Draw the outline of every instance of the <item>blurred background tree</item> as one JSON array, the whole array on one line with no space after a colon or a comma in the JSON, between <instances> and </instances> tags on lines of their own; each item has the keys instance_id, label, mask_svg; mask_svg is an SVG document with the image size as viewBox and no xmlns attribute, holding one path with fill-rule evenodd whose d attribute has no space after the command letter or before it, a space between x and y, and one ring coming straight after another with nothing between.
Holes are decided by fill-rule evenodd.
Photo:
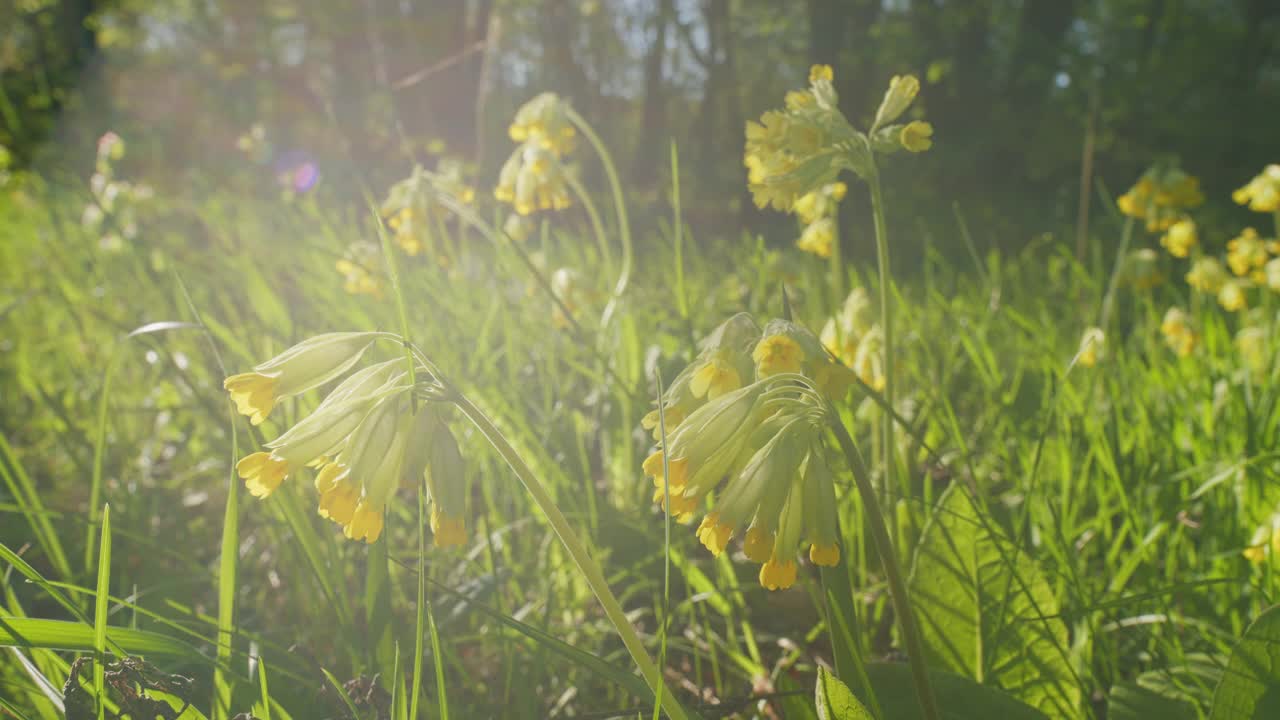
<instances>
[{"instance_id":1,"label":"blurred background tree","mask_svg":"<svg viewBox=\"0 0 1280 720\"><path fill-rule=\"evenodd\" d=\"M1221 197L1280 155L1280 4L1274 0L817 0L786 3L757 0L357 0L348 3L282 0L2 0L0 25L0 139L20 164L84 179L95 137L113 129L131 141L130 163L151 181L217 187L246 166L236 141L257 125L272 149L266 162L278 172L302 158L315 163L334 196L359 203L362 182L378 193L417 161L430 165L442 152L469 161L486 187L507 153L505 125L517 105L543 89L561 93L603 130L640 203L663 201L668 183L668 141L679 144L689 222L704 232L789 227L787 218L756 213L745 196L741 149L743 121L774 105L785 89L801 85L811 62L831 63L848 116L866 120L892 74L914 72L925 82L920 107L937 127L935 150L897 168L886 178L893 211L944 248L954 244L951 205L957 203L984 245L1017 246L1045 231L1068 232L1078 221L1080 197L1102 187L1118 194L1155 156L1176 151L1186 169L1202 177L1209 197ZM854 253L867 252L865 212L850 202L845 241ZM893 189L908 182L927 199L910 209L892 204Z\"/></svg>"}]
</instances>

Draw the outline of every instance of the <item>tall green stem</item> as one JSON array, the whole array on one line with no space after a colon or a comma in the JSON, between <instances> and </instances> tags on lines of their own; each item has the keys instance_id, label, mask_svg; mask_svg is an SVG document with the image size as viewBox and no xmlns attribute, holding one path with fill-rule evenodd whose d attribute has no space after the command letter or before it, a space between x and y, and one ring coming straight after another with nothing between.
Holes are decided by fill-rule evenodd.
<instances>
[{"instance_id":1,"label":"tall green stem","mask_svg":"<svg viewBox=\"0 0 1280 720\"><path fill-rule=\"evenodd\" d=\"M894 335L892 321L892 297L890 260L883 199L878 170L872 159L866 179L870 189L871 196L878 265L881 325L883 334L884 400L890 410L895 409L894 350ZM883 464L882 491L886 497L891 497L895 490L894 477L896 473L895 430L893 412L883 412L882 418ZM889 518L890 527L894 524L894 518Z\"/></svg>"},{"instance_id":2,"label":"tall green stem","mask_svg":"<svg viewBox=\"0 0 1280 720\"><path fill-rule=\"evenodd\" d=\"M1119 277L1122 273L1127 251L1131 241L1134 218L1128 217L1124 226L1118 250L1106 292L1102 301L1099 318L1099 327L1105 334L1113 307L1115 294L1118 286Z\"/></svg>"},{"instance_id":3,"label":"tall green stem","mask_svg":"<svg viewBox=\"0 0 1280 720\"><path fill-rule=\"evenodd\" d=\"M924 720L940 720L939 710L928 673L923 642L910 600L897 553L891 539L877 495L868 478L867 470L853 441L835 409L829 408L830 425L850 469L865 509L864 515L885 572L893 604L901 631Z\"/></svg>"},{"instance_id":4,"label":"tall green stem","mask_svg":"<svg viewBox=\"0 0 1280 720\"><path fill-rule=\"evenodd\" d=\"M648 685L661 700L662 707L672 720L689 720L689 716L664 683L660 669L653 661L608 585L603 573L550 495L515 449L480 409L455 390L452 400L473 423L508 464L547 518L556 534L601 604L606 615L615 628Z\"/></svg>"}]
</instances>

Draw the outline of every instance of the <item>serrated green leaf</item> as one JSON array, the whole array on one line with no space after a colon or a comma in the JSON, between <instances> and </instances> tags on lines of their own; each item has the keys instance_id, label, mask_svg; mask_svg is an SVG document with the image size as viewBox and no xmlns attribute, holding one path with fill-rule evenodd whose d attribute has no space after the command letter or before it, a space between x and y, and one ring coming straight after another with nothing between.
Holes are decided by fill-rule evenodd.
<instances>
[{"instance_id":1,"label":"serrated green leaf","mask_svg":"<svg viewBox=\"0 0 1280 720\"><path fill-rule=\"evenodd\" d=\"M1233 651L1229 662L1214 696L1209 720L1257 720L1280 717L1280 607L1273 607L1257 618L1249 627Z\"/></svg>"},{"instance_id":2,"label":"serrated green leaf","mask_svg":"<svg viewBox=\"0 0 1280 720\"><path fill-rule=\"evenodd\" d=\"M981 685L966 677L931 669L929 675L940 709L942 720L1049 720L1047 715L999 690ZM867 673L881 705L883 720L923 720L910 667L900 663L869 663Z\"/></svg>"},{"instance_id":3,"label":"serrated green leaf","mask_svg":"<svg viewBox=\"0 0 1280 720\"><path fill-rule=\"evenodd\" d=\"M824 667L819 667L815 691L815 702L817 717L821 720L875 720L867 710L854 696L849 688Z\"/></svg>"},{"instance_id":4,"label":"serrated green leaf","mask_svg":"<svg viewBox=\"0 0 1280 720\"><path fill-rule=\"evenodd\" d=\"M924 530L913 564L910 588L932 664L994 686L1056 718L1079 718L1081 694L1064 649L1069 647L1066 625L1057 617L1059 609L1054 594L1030 556L1016 552L1006 539L983 526L967 494L956 485L948 490Z\"/></svg>"}]
</instances>

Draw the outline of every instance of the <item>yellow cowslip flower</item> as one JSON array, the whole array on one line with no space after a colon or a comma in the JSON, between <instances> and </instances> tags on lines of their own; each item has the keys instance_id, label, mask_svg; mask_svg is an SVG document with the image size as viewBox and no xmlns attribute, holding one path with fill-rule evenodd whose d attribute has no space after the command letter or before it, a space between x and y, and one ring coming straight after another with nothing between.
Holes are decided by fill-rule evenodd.
<instances>
[{"instance_id":1,"label":"yellow cowslip flower","mask_svg":"<svg viewBox=\"0 0 1280 720\"><path fill-rule=\"evenodd\" d=\"M237 464L236 468L238 476L243 479L250 494L258 498L266 498L279 487L290 472L290 467L288 462L267 452L255 452L240 460Z\"/></svg>"},{"instance_id":2,"label":"yellow cowslip flower","mask_svg":"<svg viewBox=\"0 0 1280 720\"><path fill-rule=\"evenodd\" d=\"M535 142L530 141L516 148L501 169L494 195L499 201L511 203L519 215L528 215L537 210L559 210L569 208L572 203L563 166L555 154Z\"/></svg>"},{"instance_id":3,"label":"yellow cowslip flower","mask_svg":"<svg viewBox=\"0 0 1280 720\"><path fill-rule=\"evenodd\" d=\"M1079 349L1076 356L1076 363L1089 368L1095 367L1103 355L1105 344L1105 336L1102 330L1096 327L1091 327L1086 329L1082 337Z\"/></svg>"},{"instance_id":4,"label":"yellow cowslip flower","mask_svg":"<svg viewBox=\"0 0 1280 720\"><path fill-rule=\"evenodd\" d=\"M738 389L742 386L741 377L730 360L722 355L717 355L708 359L694 374L690 382L690 389L695 397L700 398L714 399L725 393Z\"/></svg>"},{"instance_id":5,"label":"yellow cowslip flower","mask_svg":"<svg viewBox=\"0 0 1280 720\"><path fill-rule=\"evenodd\" d=\"M344 536L352 540L363 541L371 545L379 539L384 527L384 516L385 506L373 503L366 499L361 499L357 504L352 514L351 520L344 525Z\"/></svg>"},{"instance_id":6,"label":"yellow cowslip flower","mask_svg":"<svg viewBox=\"0 0 1280 720\"><path fill-rule=\"evenodd\" d=\"M1251 275L1254 271L1264 266L1269 258L1266 244L1253 227L1246 227L1241 234L1228 242L1227 262L1234 274L1242 277Z\"/></svg>"},{"instance_id":7,"label":"yellow cowslip flower","mask_svg":"<svg viewBox=\"0 0 1280 720\"><path fill-rule=\"evenodd\" d=\"M1171 255L1180 258L1187 258L1191 249L1198 244L1198 236L1195 223L1190 218L1184 218L1172 224L1161 238L1160 243Z\"/></svg>"},{"instance_id":8,"label":"yellow cowslip flower","mask_svg":"<svg viewBox=\"0 0 1280 720\"><path fill-rule=\"evenodd\" d=\"M1263 279L1268 288L1275 292L1280 292L1280 258L1273 258L1267 262L1263 269Z\"/></svg>"},{"instance_id":9,"label":"yellow cowslip flower","mask_svg":"<svg viewBox=\"0 0 1280 720\"><path fill-rule=\"evenodd\" d=\"M811 373L819 391L826 397L834 401L842 400L857 378L856 373L841 363L827 360L815 362L816 366Z\"/></svg>"},{"instance_id":10,"label":"yellow cowslip flower","mask_svg":"<svg viewBox=\"0 0 1280 720\"><path fill-rule=\"evenodd\" d=\"M366 241L356 241L349 246L341 259L336 262L335 266L338 272L344 276L344 290L351 295L368 294L380 299L382 293L382 282L380 277L374 274L372 268L378 268L381 262L380 249L376 244Z\"/></svg>"},{"instance_id":11,"label":"yellow cowslip flower","mask_svg":"<svg viewBox=\"0 0 1280 720\"><path fill-rule=\"evenodd\" d=\"M439 507L433 507L430 517L430 525L433 535L433 544L438 547L444 547L461 545L466 542L465 521L459 517L451 517L443 513Z\"/></svg>"},{"instance_id":12,"label":"yellow cowslip flower","mask_svg":"<svg viewBox=\"0 0 1280 720\"><path fill-rule=\"evenodd\" d=\"M1188 314L1179 307L1171 307L1166 313L1162 321L1161 330L1167 345L1180 357L1186 357L1193 352L1198 342L1199 337Z\"/></svg>"},{"instance_id":13,"label":"yellow cowslip flower","mask_svg":"<svg viewBox=\"0 0 1280 720\"><path fill-rule=\"evenodd\" d=\"M1146 227L1149 232L1166 230L1185 216L1185 210L1196 207L1203 203L1204 198L1199 186L1198 179L1184 172L1175 166L1159 164L1146 171L1136 184L1117 199L1117 205L1123 214L1146 221Z\"/></svg>"},{"instance_id":14,"label":"yellow cowslip flower","mask_svg":"<svg viewBox=\"0 0 1280 720\"><path fill-rule=\"evenodd\" d=\"M1222 285L1218 293L1218 303L1226 310L1230 312L1237 312L1247 309L1248 303L1246 291L1247 287L1245 281L1234 279L1227 279Z\"/></svg>"},{"instance_id":15,"label":"yellow cowslip flower","mask_svg":"<svg viewBox=\"0 0 1280 720\"><path fill-rule=\"evenodd\" d=\"M775 539L774 533L757 525L752 525L748 529L743 542L744 553L750 561L762 564L767 562L772 556Z\"/></svg>"},{"instance_id":16,"label":"yellow cowslip flower","mask_svg":"<svg viewBox=\"0 0 1280 720\"><path fill-rule=\"evenodd\" d=\"M852 366L854 371L862 382L877 392L883 391L886 384L886 371L884 361L884 338L882 328L877 324L871 327L859 340L854 356Z\"/></svg>"},{"instance_id":17,"label":"yellow cowslip flower","mask_svg":"<svg viewBox=\"0 0 1280 720\"><path fill-rule=\"evenodd\" d=\"M703 519L697 530L696 535L702 543L713 555L718 557L725 549L734 531L733 527L719 521L719 514L713 511L707 514Z\"/></svg>"},{"instance_id":18,"label":"yellow cowslip flower","mask_svg":"<svg viewBox=\"0 0 1280 720\"><path fill-rule=\"evenodd\" d=\"M554 153L558 158L572 151L576 133L563 99L554 93L544 92L534 97L519 108L509 128L509 135L513 141L520 143L531 142L541 148Z\"/></svg>"},{"instance_id":19,"label":"yellow cowslip flower","mask_svg":"<svg viewBox=\"0 0 1280 720\"><path fill-rule=\"evenodd\" d=\"M912 103L918 94L920 87L918 79L912 75L894 76L891 80L887 91L877 112L873 125L873 129L891 123L900 117Z\"/></svg>"},{"instance_id":20,"label":"yellow cowslip flower","mask_svg":"<svg viewBox=\"0 0 1280 720\"><path fill-rule=\"evenodd\" d=\"M315 486L320 495L318 513L322 518L330 519L344 527L352 522L360 497L360 489L355 483L351 482L348 468L336 462L329 462L322 467L315 477Z\"/></svg>"},{"instance_id":21,"label":"yellow cowslip flower","mask_svg":"<svg viewBox=\"0 0 1280 720\"><path fill-rule=\"evenodd\" d=\"M652 431L653 439L657 442L661 442L662 429L664 425L667 432L672 432L684 420L685 414L679 407L668 407L664 410L662 422L659 421L659 414L657 410L651 411L645 415L641 422L642 428Z\"/></svg>"},{"instance_id":22,"label":"yellow cowslip flower","mask_svg":"<svg viewBox=\"0 0 1280 720\"><path fill-rule=\"evenodd\" d=\"M1191 269L1187 274L1185 278L1188 284L1195 289L1206 294L1218 294L1228 277L1220 262L1214 257L1201 257L1194 261Z\"/></svg>"},{"instance_id":23,"label":"yellow cowslip flower","mask_svg":"<svg viewBox=\"0 0 1280 720\"><path fill-rule=\"evenodd\" d=\"M1280 212L1280 164L1270 164L1247 184L1233 192L1232 198L1237 204L1246 205L1253 211L1271 213Z\"/></svg>"},{"instance_id":24,"label":"yellow cowslip flower","mask_svg":"<svg viewBox=\"0 0 1280 720\"><path fill-rule=\"evenodd\" d=\"M843 363L851 366L855 364L859 341L874 326L874 309L869 295L864 287L856 287L848 295L838 313L824 324L820 337L823 347Z\"/></svg>"},{"instance_id":25,"label":"yellow cowslip flower","mask_svg":"<svg viewBox=\"0 0 1280 720\"><path fill-rule=\"evenodd\" d=\"M1259 564L1265 560L1269 554L1280 554L1280 513L1276 513L1256 529L1252 536L1248 547L1241 554L1253 564Z\"/></svg>"},{"instance_id":26,"label":"yellow cowslip flower","mask_svg":"<svg viewBox=\"0 0 1280 720\"><path fill-rule=\"evenodd\" d=\"M797 242L797 248L823 258L831 258L835 239L835 222L830 218L821 218L806 226Z\"/></svg>"},{"instance_id":27,"label":"yellow cowslip flower","mask_svg":"<svg viewBox=\"0 0 1280 720\"><path fill-rule=\"evenodd\" d=\"M771 591L790 588L797 578L797 565L793 560L787 559L780 560L777 556L771 556L769 560L762 565L759 574L759 581L762 586Z\"/></svg>"},{"instance_id":28,"label":"yellow cowslip flower","mask_svg":"<svg viewBox=\"0 0 1280 720\"><path fill-rule=\"evenodd\" d=\"M828 545L819 545L815 544L810 546L809 555L812 562L816 565L825 566L834 566L838 564L840 556L839 546L834 544Z\"/></svg>"},{"instance_id":29,"label":"yellow cowslip flower","mask_svg":"<svg viewBox=\"0 0 1280 720\"><path fill-rule=\"evenodd\" d=\"M836 216L838 211L838 203L847 195L847 185L842 182L833 182L807 193L796 200L792 209L802 223L808 225L816 222L821 219Z\"/></svg>"},{"instance_id":30,"label":"yellow cowslip flower","mask_svg":"<svg viewBox=\"0 0 1280 720\"><path fill-rule=\"evenodd\" d=\"M404 207L397 211L388 218L388 225L392 231L394 240L409 256L415 256L422 252L423 242L420 235L415 213L412 207Z\"/></svg>"},{"instance_id":31,"label":"yellow cowslip flower","mask_svg":"<svg viewBox=\"0 0 1280 720\"><path fill-rule=\"evenodd\" d=\"M811 85L822 81L833 82L834 74L832 66L824 64L816 64L811 66L809 71L808 80Z\"/></svg>"},{"instance_id":32,"label":"yellow cowslip flower","mask_svg":"<svg viewBox=\"0 0 1280 720\"><path fill-rule=\"evenodd\" d=\"M753 350L752 357L756 364L757 375L762 378L783 373L797 373L801 371L801 365L805 359L805 354L799 343L788 334L779 333L764 336Z\"/></svg>"},{"instance_id":33,"label":"yellow cowslip flower","mask_svg":"<svg viewBox=\"0 0 1280 720\"><path fill-rule=\"evenodd\" d=\"M899 136L900 143L906 151L917 153L926 151L931 148L932 144L933 127L930 123L922 121L912 121L903 127Z\"/></svg>"},{"instance_id":34,"label":"yellow cowslip flower","mask_svg":"<svg viewBox=\"0 0 1280 720\"><path fill-rule=\"evenodd\" d=\"M239 412L249 417L252 424L257 425L263 422L278 400L298 394L327 383L347 371L357 362L376 337L376 333L347 332L318 335L294 346L268 361L255 366L254 371L230 376L224 380L224 387L230 394Z\"/></svg>"}]
</instances>

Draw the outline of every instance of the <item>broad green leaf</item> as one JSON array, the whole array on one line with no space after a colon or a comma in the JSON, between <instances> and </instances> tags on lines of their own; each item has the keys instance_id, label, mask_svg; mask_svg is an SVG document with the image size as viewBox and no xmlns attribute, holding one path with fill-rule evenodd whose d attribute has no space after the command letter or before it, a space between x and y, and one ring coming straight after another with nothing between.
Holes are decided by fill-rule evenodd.
<instances>
[{"instance_id":1,"label":"broad green leaf","mask_svg":"<svg viewBox=\"0 0 1280 720\"><path fill-rule=\"evenodd\" d=\"M1215 693L1209 720L1259 720L1280 717L1280 607L1274 607L1265 612L1252 623L1234 649L1231 658Z\"/></svg>"},{"instance_id":2,"label":"broad green leaf","mask_svg":"<svg viewBox=\"0 0 1280 720\"><path fill-rule=\"evenodd\" d=\"M867 710L854 696L847 686L825 668L819 667L815 691L815 703L818 720L875 720Z\"/></svg>"},{"instance_id":3,"label":"broad green leaf","mask_svg":"<svg viewBox=\"0 0 1280 720\"><path fill-rule=\"evenodd\" d=\"M44 648L84 652L93 652L95 645L95 631L91 625L70 621L9 617L0 617L0 646ZM152 655L182 658L199 657L198 651L186 643L154 632L113 627L107 630L108 642L130 655Z\"/></svg>"},{"instance_id":4,"label":"broad green leaf","mask_svg":"<svg viewBox=\"0 0 1280 720\"><path fill-rule=\"evenodd\" d=\"M930 670L929 675L941 712L941 720L1048 720L1049 716L999 690L981 685L968 678L942 671ZM866 672L881 704L882 720L923 720L910 668L906 663L869 663Z\"/></svg>"},{"instance_id":5,"label":"broad green leaf","mask_svg":"<svg viewBox=\"0 0 1280 720\"><path fill-rule=\"evenodd\" d=\"M1081 696L1065 651L1069 646L1066 625L1056 617L1059 610L1053 592L1030 557L1015 550L1003 536L984 527L967 494L958 485L948 490L924 529L913 564L910 589L932 664L996 687L1056 718L1079 718Z\"/></svg>"}]
</instances>

